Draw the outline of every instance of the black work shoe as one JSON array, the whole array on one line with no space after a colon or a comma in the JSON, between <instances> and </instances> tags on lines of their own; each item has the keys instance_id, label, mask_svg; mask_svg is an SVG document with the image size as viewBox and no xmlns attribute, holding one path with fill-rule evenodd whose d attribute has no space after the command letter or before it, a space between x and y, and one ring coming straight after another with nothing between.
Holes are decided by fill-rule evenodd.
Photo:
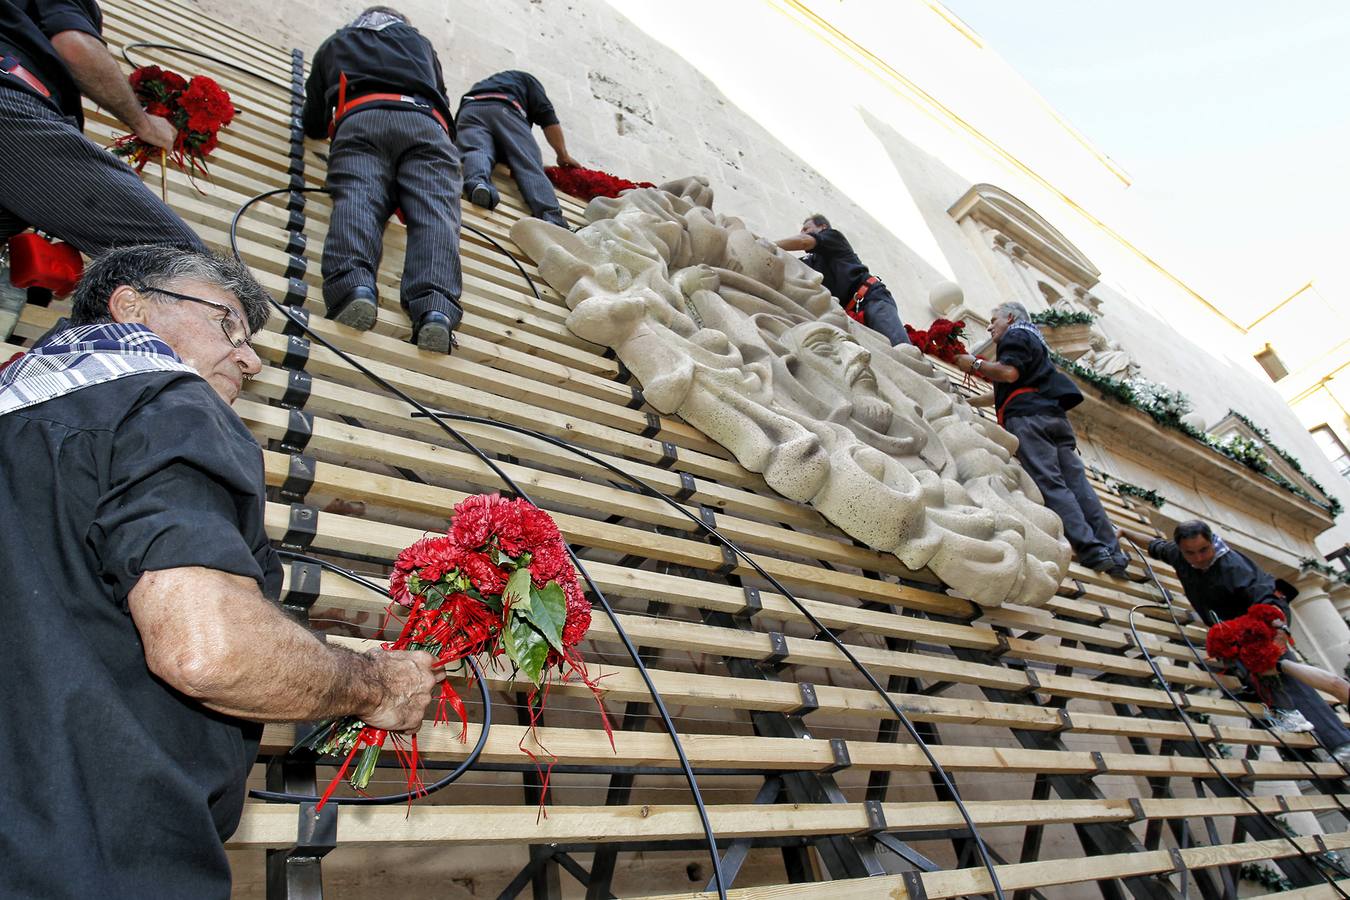
<instances>
[{"instance_id":1,"label":"black work shoe","mask_svg":"<svg viewBox=\"0 0 1350 900\"><path fill-rule=\"evenodd\" d=\"M328 318L333 319L339 323L358 330L369 330L376 321L378 310L377 296L372 288L358 285L336 310L329 311Z\"/></svg>"},{"instance_id":2,"label":"black work shoe","mask_svg":"<svg viewBox=\"0 0 1350 900\"><path fill-rule=\"evenodd\" d=\"M499 194L492 186L484 183L478 183L472 187L468 193L468 197L474 205L490 210L494 209L499 201Z\"/></svg>"},{"instance_id":3,"label":"black work shoe","mask_svg":"<svg viewBox=\"0 0 1350 900\"><path fill-rule=\"evenodd\" d=\"M446 314L434 310L426 313L420 318L414 329L412 339L419 349L431 352L449 353L454 343L450 319Z\"/></svg>"}]
</instances>

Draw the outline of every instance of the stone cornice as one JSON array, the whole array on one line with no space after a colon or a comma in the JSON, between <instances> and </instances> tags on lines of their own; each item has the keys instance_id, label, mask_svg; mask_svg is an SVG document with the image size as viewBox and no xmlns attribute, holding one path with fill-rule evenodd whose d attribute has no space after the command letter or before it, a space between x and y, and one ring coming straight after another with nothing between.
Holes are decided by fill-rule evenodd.
<instances>
[{"instance_id":1,"label":"stone cornice","mask_svg":"<svg viewBox=\"0 0 1350 900\"><path fill-rule=\"evenodd\" d=\"M1164 460L1170 470L1188 475L1204 485L1205 492L1216 498L1231 497L1230 505L1254 505L1294 522L1317 534L1333 526L1333 519L1325 509L1284 489L1267 478L1182 433L1160 426L1146 414L1130 406L1102 396L1089 384L1078 382L1085 399L1070 415L1072 421L1084 425L1094 440L1100 440L1112 453L1131 457L1155 469Z\"/></svg>"}]
</instances>

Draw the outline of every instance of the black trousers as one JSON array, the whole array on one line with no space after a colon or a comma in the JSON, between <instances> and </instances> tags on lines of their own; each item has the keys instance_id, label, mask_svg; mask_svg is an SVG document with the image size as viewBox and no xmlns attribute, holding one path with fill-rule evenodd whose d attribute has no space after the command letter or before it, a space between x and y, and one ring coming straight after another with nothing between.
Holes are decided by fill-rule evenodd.
<instances>
[{"instance_id":1,"label":"black trousers","mask_svg":"<svg viewBox=\"0 0 1350 900\"><path fill-rule=\"evenodd\" d=\"M1093 566L1108 560L1123 565L1128 561L1119 548L1119 541L1098 497L1086 478L1084 466L1077 451L1076 436L1067 418L1062 415L1023 415L1006 418L1005 428L1019 439L1017 458L1041 491L1045 504L1059 516L1063 523L1065 535L1076 552L1080 563Z\"/></svg>"},{"instance_id":2,"label":"black trousers","mask_svg":"<svg viewBox=\"0 0 1350 900\"><path fill-rule=\"evenodd\" d=\"M533 136L531 127L522 114L509 104L496 101L480 101L463 104L456 119L456 142L463 156L465 185L471 187L477 184L491 185L491 172L497 161L503 161L508 165L525 201L534 217L565 227L556 193L544 170L543 158Z\"/></svg>"},{"instance_id":3,"label":"black trousers","mask_svg":"<svg viewBox=\"0 0 1350 900\"><path fill-rule=\"evenodd\" d=\"M432 309L446 314L456 326L462 317L460 303L462 276L459 250L461 170L457 148L434 118L416 110L374 108L354 111L341 121L330 147L327 187L332 191L333 211L322 255L323 294L330 312L361 285L375 290L387 220L401 207L407 230L407 242L399 299L414 321Z\"/></svg>"},{"instance_id":4,"label":"black trousers","mask_svg":"<svg viewBox=\"0 0 1350 900\"><path fill-rule=\"evenodd\" d=\"M88 140L72 122L36 96L9 83L10 76L0 74L0 241L34 226L67 242L86 255L96 255L113 247L145 243L165 243L193 250L206 250L200 238L122 161Z\"/></svg>"}]
</instances>

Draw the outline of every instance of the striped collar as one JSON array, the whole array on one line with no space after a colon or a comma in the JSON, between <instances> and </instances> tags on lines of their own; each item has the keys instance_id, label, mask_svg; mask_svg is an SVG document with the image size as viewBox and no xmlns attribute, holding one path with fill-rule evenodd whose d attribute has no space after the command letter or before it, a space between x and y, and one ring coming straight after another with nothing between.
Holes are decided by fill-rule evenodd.
<instances>
[{"instance_id":1,"label":"striped collar","mask_svg":"<svg viewBox=\"0 0 1350 900\"><path fill-rule=\"evenodd\" d=\"M173 349L151 330L140 324L107 323L67 327L51 334L39 345L8 365L0 374L0 415L27 408L91 386L137 374L160 371L178 371L196 374L196 370L182 362Z\"/></svg>"}]
</instances>

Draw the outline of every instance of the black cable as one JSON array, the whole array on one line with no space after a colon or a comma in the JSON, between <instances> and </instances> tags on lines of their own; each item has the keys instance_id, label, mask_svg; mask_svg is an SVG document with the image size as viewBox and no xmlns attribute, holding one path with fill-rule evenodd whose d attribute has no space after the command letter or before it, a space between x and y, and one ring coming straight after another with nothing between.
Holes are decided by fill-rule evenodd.
<instances>
[{"instance_id":1,"label":"black cable","mask_svg":"<svg viewBox=\"0 0 1350 900\"><path fill-rule=\"evenodd\" d=\"M591 577L583 562L565 541L568 555L614 626L618 638L635 664L672 741L699 815L711 857L714 879L720 900L725 900L726 896L716 840L694 773L672 719L648 670L605 595ZM426 406L376 374L349 354L334 345L268 294L269 302L291 322L304 331L310 338L331 351L377 385L405 402L435 422L442 430L483 462L516 495L536 506L528 494L485 453ZM239 262L245 265L237 246L237 230L240 219L255 203L272 196L297 192L328 193L327 188L309 187L294 188L286 187L263 192L248 199L235 213L229 226L229 237L232 251Z\"/></svg>"},{"instance_id":2,"label":"black cable","mask_svg":"<svg viewBox=\"0 0 1350 900\"><path fill-rule=\"evenodd\" d=\"M1350 900L1350 896L1323 867L1331 867L1343 876L1350 876L1340 865L1308 853L1292 837L1288 835L1275 819L1259 807L1245 791L1221 770L1206 744L1201 741L1192 724L1137 630L1135 616L1139 609L1165 609L1202 668L1209 673L1219 689L1241 708L1246 708L1222 683L1199 655L1176 616L1170 592L1161 583L1152 567L1133 540L1125 536L1126 540L1143 561L1147 573L1162 595L1165 604L1145 603L1134 605L1129 611L1128 624L1134 641L1200 753L1216 776L1237 795L1267 824L1281 835L1337 892L1340 897ZM1275 731L1262 723L1262 728L1275 737L1286 751L1292 750ZM1315 771L1308 767L1313 777L1320 780ZM1333 797L1340 806L1339 798Z\"/></svg>"},{"instance_id":3,"label":"black cable","mask_svg":"<svg viewBox=\"0 0 1350 900\"><path fill-rule=\"evenodd\" d=\"M134 49L157 49L177 52L202 58L237 72L254 77L274 87L276 83L256 71L198 50L169 44L165 44L145 42L131 42L122 47L122 58L135 69L141 66L131 59L130 51ZM279 76L277 80L283 80Z\"/></svg>"},{"instance_id":4,"label":"black cable","mask_svg":"<svg viewBox=\"0 0 1350 900\"><path fill-rule=\"evenodd\" d=\"M473 657L464 657L474 673L483 707L483 720L478 741L465 759L443 777L417 790L387 795L349 797L333 796L327 802L342 805L361 805L368 806L400 804L435 793L456 781L476 763L484 750L492 723L491 699L482 670ZM384 588L352 571L318 558L279 549L278 554L317 565L364 586L388 599L392 600ZM248 792L249 797L270 802L317 803L322 799L316 796L266 790L254 789Z\"/></svg>"}]
</instances>

